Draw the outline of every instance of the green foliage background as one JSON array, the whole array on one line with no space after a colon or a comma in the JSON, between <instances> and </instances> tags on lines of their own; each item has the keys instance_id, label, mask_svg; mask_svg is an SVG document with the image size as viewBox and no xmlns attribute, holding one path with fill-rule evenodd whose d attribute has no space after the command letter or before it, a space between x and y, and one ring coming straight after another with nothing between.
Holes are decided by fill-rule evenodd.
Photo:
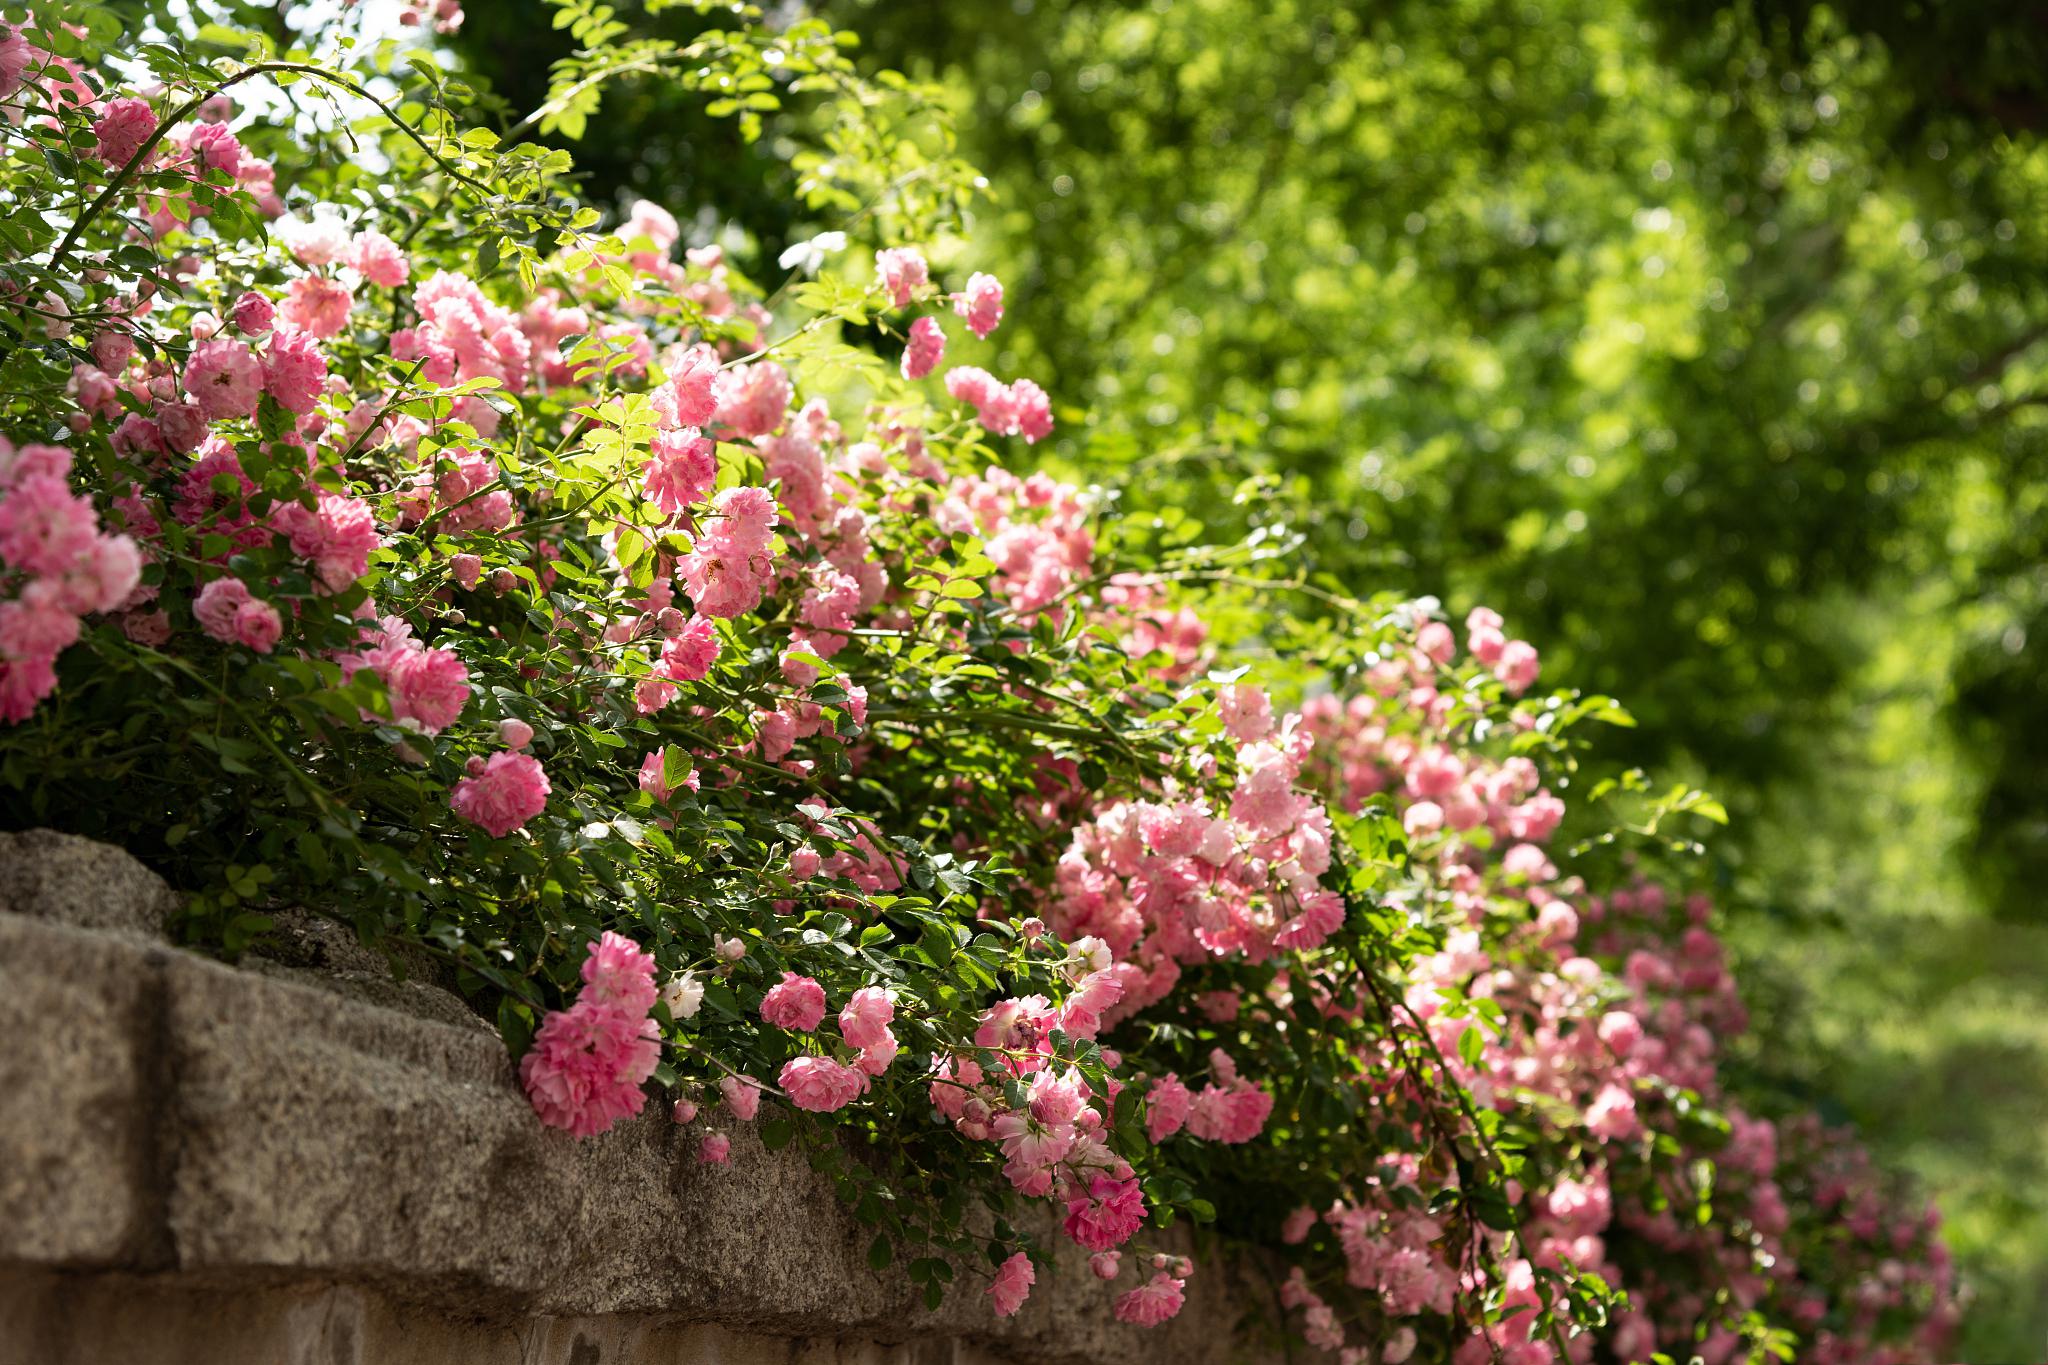
<instances>
[{"instance_id":1,"label":"green foliage background","mask_svg":"<svg viewBox=\"0 0 2048 1365\"><path fill-rule=\"evenodd\" d=\"M1390 588L1494 605L1544 650L1549 678L1626 697L1639 719L1624 756L1712 786L1735 819L1717 854L1758 992L1755 1064L1926 1178L1979 1291L1964 1354L1980 1362L2036 1359L2048 1327L2048 911L2048 375L2048 33L2025 6L1602 1L1012 0L829 0L825 17L862 35L874 63L943 82L959 116L962 155L988 174L973 252L1010 290L1000 372L1030 374L1076 411L1042 458L1231 531L1252 499L1308 530L1314 567L1359 592ZM574 150L596 198L654 198L705 233L736 224L765 259L818 226L790 219L778 164L653 82L614 88ZM512 110L535 108L569 43L542 0L472 4L460 51ZM678 7L657 16L681 35L710 20Z\"/></svg>"}]
</instances>

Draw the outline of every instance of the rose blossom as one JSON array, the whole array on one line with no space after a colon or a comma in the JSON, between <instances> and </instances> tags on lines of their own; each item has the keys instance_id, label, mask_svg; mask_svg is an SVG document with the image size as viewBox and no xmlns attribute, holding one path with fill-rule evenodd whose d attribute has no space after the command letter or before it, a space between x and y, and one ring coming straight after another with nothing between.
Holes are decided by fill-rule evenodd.
<instances>
[{"instance_id":1,"label":"rose blossom","mask_svg":"<svg viewBox=\"0 0 2048 1365\"><path fill-rule=\"evenodd\" d=\"M816 980L786 971L782 981L768 990L759 1009L763 1020L775 1027L801 1032L815 1031L824 1016L827 1002L822 986Z\"/></svg>"},{"instance_id":2,"label":"rose blossom","mask_svg":"<svg viewBox=\"0 0 2048 1365\"><path fill-rule=\"evenodd\" d=\"M353 301L348 289L336 281L322 275L306 275L293 280L287 291L285 302L278 311L285 320L316 338L325 339L335 336L347 327Z\"/></svg>"},{"instance_id":3,"label":"rose blossom","mask_svg":"<svg viewBox=\"0 0 2048 1365\"><path fill-rule=\"evenodd\" d=\"M997 1317L1009 1317L1015 1315L1024 1304L1035 1282L1035 1271L1027 1253L1019 1252L1011 1255L1000 1266L988 1291Z\"/></svg>"},{"instance_id":4,"label":"rose blossom","mask_svg":"<svg viewBox=\"0 0 2048 1365\"><path fill-rule=\"evenodd\" d=\"M528 754L513 752L499 752L487 761L474 757L471 775L458 781L451 790L450 806L458 816L499 839L522 827L544 809L551 785L540 763Z\"/></svg>"},{"instance_id":5,"label":"rose blossom","mask_svg":"<svg viewBox=\"0 0 2048 1365\"><path fill-rule=\"evenodd\" d=\"M95 153L98 159L117 169L128 163L156 131L157 120L147 100L133 97L112 99L102 106L103 113L92 125L98 141Z\"/></svg>"},{"instance_id":6,"label":"rose blossom","mask_svg":"<svg viewBox=\"0 0 2048 1365\"><path fill-rule=\"evenodd\" d=\"M1148 1096L1146 1125L1148 1138L1156 1144L1180 1130L1186 1124L1193 1097L1177 1076L1169 1073L1155 1082Z\"/></svg>"},{"instance_id":7,"label":"rose blossom","mask_svg":"<svg viewBox=\"0 0 2048 1365\"><path fill-rule=\"evenodd\" d=\"M1114 1307L1114 1315L1118 1320L1146 1327L1157 1326L1177 1315L1184 1303L1183 1282L1161 1271L1155 1274L1149 1282L1118 1297Z\"/></svg>"},{"instance_id":8,"label":"rose blossom","mask_svg":"<svg viewBox=\"0 0 2048 1365\"><path fill-rule=\"evenodd\" d=\"M313 337L294 328L277 330L262 357L265 390L287 410L302 415L312 411L325 388L328 372L326 359Z\"/></svg>"},{"instance_id":9,"label":"rose blossom","mask_svg":"<svg viewBox=\"0 0 2048 1365\"><path fill-rule=\"evenodd\" d=\"M850 1046L860 1049L882 1046L890 1040L888 1026L894 1016L894 1005L888 991L877 987L866 987L855 992L838 1017L842 1035Z\"/></svg>"},{"instance_id":10,"label":"rose blossom","mask_svg":"<svg viewBox=\"0 0 2048 1365\"><path fill-rule=\"evenodd\" d=\"M375 230L367 230L355 235L348 249L347 262L367 282L381 288L394 289L406 283L410 270L408 259L395 242L384 234Z\"/></svg>"},{"instance_id":11,"label":"rose blossom","mask_svg":"<svg viewBox=\"0 0 2048 1365\"><path fill-rule=\"evenodd\" d=\"M1088 1184L1088 1195L1069 1199L1064 1226L1067 1234L1084 1247L1097 1251L1110 1249L1128 1240L1144 1220L1143 1199L1137 1179L1117 1180L1105 1175L1095 1175Z\"/></svg>"},{"instance_id":12,"label":"rose blossom","mask_svg":"<svg viewBox=\"0 0 2048 1365\"><path fill-rule=\"evenodd\" d=\"M622 936L608 931L589 946L582 972L586 987L568 1010L548 1013L520 1065L520 1079L542 1121L583 1138L606 1130L620 1119L638 1113L645 1103L644 1082L652 1075L660 1055L658 1028L647 1012L654 1000L653 957Z\"/></svg>"},{"instance_id":13,"label":"rose blossom","mask_svg":"<svg viewBox=\"0 0 2048 1365\"><path fill-rule=\"evenodd\" d=\"M942 362L946 345L946 336L935 318L925 316L914 320L909 330L906 348L901 361L901 373L906 380L919 380L930 374Z\"/></svg>"},{"instance_id":14,"label":"rose blossom","mask_svg":"<svg viewBox=\"0 0 2048 1365\"><path fill-rule=\"evenodd\" d=\"M867 1077L858 1070L826 1057L801 1056L785 1064L780 1073L780 1085L797 1108L813 1112L832 1112L844 1107L863 1092L867 1083Z\"/></svg>"},{"instance_id":15,"label":"rose blossom","mask_svg":"<svg viewBox=\"0 0 2048 1365\"><path fill-rule=\"evenodd\" d=\"M243 292L234 305L230 316L235 327L244 334L259 335L272 329L276 309L269 299L255 290Z\"/></svg>"},{"instance_id":16,"label":"rose blossom","mask_svg":"<svg viewBox=\"0 0 2048 1365\"><path fill-rule=\"evenodd\" d=\"M207 582L194 600L193 614L204 633L215 640L231 643L237 639L236 617L240 608L253 599L245 583L234 577L223 577Z\"/></svg>"},{"instance_id":17,"label":"rose blossom","mask_svg":"<svg viewBox=\"0 0 2048 1365\"><path fill-rule=\"evenodd\" d=\"M263 388L263 369L255 354L245 344L225 339L214 339L195 348L182 376L184 388L207 418L213 420L251 416L256 410Z\"/></svg>"},{"instance_id":18,"label":"rose blossom","mask_svg":"<svg viewBox=\"0 0 2048 1365\"><path fill-rule=\"evenodd\" d=\"M971 276L964 291L955 297L955 309L978 338L984 338L993 331L1003 318L1003 286L994 276L978 272Z\"/></svg>"},{"instance_id":19,"label":"rose blossom","mask_svg":"<svg viewBox=\"0 0 2048 1365\"><path fill-rule=\"evenodd\" d=\"M750 1122L757 1117L761 1096L761 1089L749 1081L728 1074L719 1081L719 1090L730 1112L739 1120Z\"/></svg>"},{"instance_id":20,"label":"rose blossom","mask_svg":"<svg viewBox=\"0 0 2048 1365\"><path fill-rule=\"evenodd\" d=\"M876 253L876 268L883 287L890 297L892 306L899 308L906 306L920 289L929 283L928 265L922 253L914 247L882 249Z\"/></svg>"}]
</instances>

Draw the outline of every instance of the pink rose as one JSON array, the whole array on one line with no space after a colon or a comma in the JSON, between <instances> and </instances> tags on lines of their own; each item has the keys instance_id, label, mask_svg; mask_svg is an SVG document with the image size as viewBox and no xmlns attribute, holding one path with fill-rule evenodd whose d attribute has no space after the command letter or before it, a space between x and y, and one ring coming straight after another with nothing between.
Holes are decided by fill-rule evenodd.
<instances>
[{"instance_id":1,"label":"pink rose","mask_svg":"<svg viewBox=\"0 0 2048 1365\"><path fill-rule=\"evenodd\" d=\"M270 331L274 323L275 307L267 297L252 290L242 294L233 306L231 319L237 329L245 334L258 335Z\"/></svg>"},{"instance_id":2,"label":"pink rose","mask_svg":"<svg viewBox=\"0 0 2048 1365\"><path fill-rule=\"evenodd\" d=\"M733 1075L728 1075L720 1079L719 1090L730 1112L739 1120L751 1122L757 1116L761 1095L760 1087Z\"/></svg>"},{"instance_id":3,"label":"pink rose","mask_svg":"<svg viewBox=\"0 0 2048 1365\"><path fill-rule=\"evenodd\" d=\"M276 607L259 600L251 600L241 604L236 610L233 621L234 638L240 644L262 654L270 653L282 635L282 622Z\"/></svg>"},{"instance_id":4,"label":"pink rose","mask_svg":"<svg viewBox=\"0 0 2048 1365\"><path fill-rule=\"evenodd\" d=\"M803 1055L785 1064L780 1073L780 1084L792 1103L801 1110L824 1113L841 1109L864 1092L868 1080L864 1073L830 1058Z\"/></svg>"},{"instance_id":5,"label":"pink rose","mask_svg":"<svg viewBox=\"0 0 2048 1365\"><path fill-rule=\"evenodd\" d=\"M193 613L203 632L211 638L225 642L233 642L236 638L236 617L240 607L253 600L246 584L236 577L225 577L211 580L203 587L194 601Z\"/></svg>"},{"instance_id":6,"label":"pink rose","mask_svg":"<svg viewBox=\"0 0 2048 1365\"><path fill-rule=\"evenodd\" d=\"M929 375L942 363L946 346L945 334L936 320L928 316L918 318L910 327L905 351L901 360L901 373L906 380L919 380Z\"/></svg>"},{"instance_id":7,"label":"pink rose","mask_svg":"<svg viewBox=\"0 0 2048 1365\"><path fill-rule=\"evenodd\" d=\"M500 838L524 826L544 809L551 786L540 763L527 754L501 751L486 761L477 760L477 771L456 783L450 794L450 807L461 818Z\"/></svg>"},{"instance_id":8,"label":"pink rose","mask_svg":"<svg viewBox=\"0 0 2048 1365\"><path fill-rule=\"evenodd\" d=\"M839 1016L840 1030L847 1043L858 1050L878 1047L892 1041L887 1027L894 1017L893 1001L886 990L876 987L866 987L855 992Z\"/></svg>"},{"instance_id":9,"label":"pink rose","mask_svg":"<svg viewBox=\"0 0 2048 1365\"><path fill-rule=\"evenodd\" d=\"M1012 1255L1001 1264L988 1291L997 1317L1013 1317L1023 1306L1035 1282L1035 1271L1027 1253L1019 1252Z\"/></svg>"},{"instance_id":10,"label":"pink rose","mask_svg":"<svg viewBox=\"0 0 2048 1365\"><path fill-rule=\"evenodd\" d=\"M245 344L225 339L214 339L196 347L184 371L183 386L207 419L247 418L255 412L263 390L263 370L259 359Z\"/></svg>"},{"instance_id":11,"label":"pink rose","mask_svg":"<svg viewBox=\"0 0 2048 1365\"><path fill-rule=\"evenodd\" d=\"M1002 284L993 276L978 272L971 276L964 291L954 297L955 311L966 320L969 328L977 337L984 338L999 324L1004 315Z\"/></svg>"},{"instance_id":12,"label":"pink rose","mask_svg":"<svg viewBox=\"0 0 2048 1365\"><path fill-rule=\"evenodd\" d=\"M1119 1297L1114 1305L1114 1315L1118 1320L1148 1327L1159 1325L1177 1315L1184 1303L1183 1282L1161 1271L1155 1274L1148 1283Z\"/></svg>"},{"instance_id":13,"label":"pink rose","mask_svg":"<svg viewBox=\"0 0 2048 1365\"><path fill-rule=\"evenodd\" d=\"M767 992L760 1007L762 1020L775 1027L801 1032L809 1032L817 1028L826 1010L826 998L822 987L814 979L787 972L781 981Z\"/></svg>"}]
</instances>

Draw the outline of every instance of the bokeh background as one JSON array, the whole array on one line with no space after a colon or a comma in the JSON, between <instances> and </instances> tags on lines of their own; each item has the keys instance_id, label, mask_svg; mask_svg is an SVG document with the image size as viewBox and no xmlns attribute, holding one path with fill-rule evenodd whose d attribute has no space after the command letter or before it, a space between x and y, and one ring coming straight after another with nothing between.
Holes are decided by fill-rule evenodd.
<instances>
[{"instance_id":1,"label":"bokeh background","mask_svg":"<svg viewBox=\"0 0 2048 1365\"><path fill-rule=\"evenodd\" d=\"M1756 1021L1747 1066L1865 1136L1936 1195L1977 1294L1963 1354L1971 1362L2041 1361L2048 1346L2048 516L2048 6L2026 0L1740 0L823 0L812 8L861 37L865 59L940 84L957 116L960 154L988 175L971 255L1009 286L1000 370L1037 377L1064 407L1058 440L1033 457L1229 531L1246 495L1305 529L1314 566L1363 591L1391 588L1496 606L1545 653L1547 678L1621 696L1641 722L1614 745L1618 756L1713 789L1733 815L1706 868L1733 912ZM781 166L674 92L648 82L615 89L572 150L597 199L652 198L768 271L781 248L830 224L793 221ZM457 52L515 116L540 104L550 64L571 50L544 0L472 0ZM714 22L682 5L658 16L681 35Z\"/></svg>"}]
</instances>

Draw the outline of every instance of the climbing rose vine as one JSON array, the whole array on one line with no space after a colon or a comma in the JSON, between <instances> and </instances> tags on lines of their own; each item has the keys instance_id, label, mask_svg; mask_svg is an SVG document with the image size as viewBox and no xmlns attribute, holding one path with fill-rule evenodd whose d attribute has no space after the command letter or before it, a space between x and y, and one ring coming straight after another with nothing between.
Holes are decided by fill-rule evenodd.
<instances>
[{"instance_id":1,"label":"climbing rose vine","mask_svg":"<svg viewBox=\"0 0 2048 1365\"><path fill-rule=\"evenodd\" d=\"M1540 655L1483 608L1454 624L1433 601L1352 600L1288 573L1285 528L1205 549L1161 518L1121 516L1113 494L1019 470L1076 415L999 360L1006 291L960 244L972 172L945 157L944 118L915 84L863 78L823 24L739 18L686 44L634 37L602 7L562 0L576 42L543 109L508 128L422 44L462 23L454 0L400 6L394 37L357 5L287 38L195 25L191 6L52 3L0 10L6 228L0 356L0 778L10 816L121 840L189 887L185 937L230 955L262 942L273 906L306 904L436 968L503 1032L538 1122L593 1141L623 1121L682 1124L708 1167L800 1144L930 1301L971 1280L995 1317L1017 1315L1055 1264L1100 1281L1101 1313L1146 1328L1175 1317L1204 1261L1279 1257L1283 1333L1350 1364L1677 1360L1935 1361L1957 1306L1933 1217L1908 1206L1844 1135L1746 1097L1726 1055L1745 1018L1705 901L1659 829L1715 813L1702 795L1592 776L1580 728L1628 718L1608 700L1539 692ZM604 83L630 74L692 87L791 162L787 189L816 231L763 267L761 244L682 225L668 206L579 204L567 155L526 135L580 129Z\"/></svg>"}]
</instances>

